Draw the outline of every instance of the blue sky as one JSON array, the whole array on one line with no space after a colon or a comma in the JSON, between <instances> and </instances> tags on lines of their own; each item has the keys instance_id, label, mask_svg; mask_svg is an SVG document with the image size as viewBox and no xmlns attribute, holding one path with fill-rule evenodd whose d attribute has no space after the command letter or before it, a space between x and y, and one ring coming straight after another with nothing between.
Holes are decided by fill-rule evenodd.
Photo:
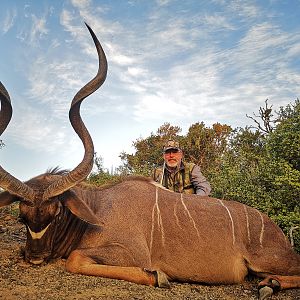
<instances>
[{"instance_id":1,"label":"blue sky","mask_svg":"<svg viewBox=\"0 0 300 300\"><path fill-rule=\"evenodd\" d=\"M82 115L93 138L96 152L104 158L104 166L110 169L120 164L119 155L121 151L133 153L132 142L141 137L147 137L164 123L169 122L182 128L183 135L193 123L203 121L208 127L217 122L237 127L243 127L251 122L245 115L257 111L267 98L275 109L293 102L300 94L300 0L267 1L226 0L155 0L117 0L113 1L91 0L40 1L2 0L0 6L0 79L10 94L14 110L12 122L0 138L7 144L1 151L0 165L16 177L25 180L41 173L50 167L74 168L83 157L83 147L68 122L68 112L71 100L78 90L97 73L97 56L91 39L84 25L84 20L92 27L102 44L107 56L109 67L107 79L103 86L82 104Z\"/></svg>"}]
</instances>

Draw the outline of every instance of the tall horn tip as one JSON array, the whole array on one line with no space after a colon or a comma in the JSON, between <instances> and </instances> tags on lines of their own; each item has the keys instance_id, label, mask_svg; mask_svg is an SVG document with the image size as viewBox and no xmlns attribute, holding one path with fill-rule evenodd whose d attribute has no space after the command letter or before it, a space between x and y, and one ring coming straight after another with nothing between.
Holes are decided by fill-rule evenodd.
<instances>
[{"instance_id":1,"label":"tall horn tip","mask_svg":"<svg viewBox=\"0 0 300 300\"><path fill-rule=\"evenodd\" d=\"M89 31L96 46L97 49L99 46L101 47L97 37L96 35L90 26L85 22L84 22Z\"/></svg>"},{"instance_id":2,"label":"tall horn tip","mask_svg":"<svg viewBox=\"0 0 300 300\"><path fill-rule=\"evenodd\" d=\"M93 37L94 33L90 26L85 22L84 23Z\"/></svg>"}]
</instances>

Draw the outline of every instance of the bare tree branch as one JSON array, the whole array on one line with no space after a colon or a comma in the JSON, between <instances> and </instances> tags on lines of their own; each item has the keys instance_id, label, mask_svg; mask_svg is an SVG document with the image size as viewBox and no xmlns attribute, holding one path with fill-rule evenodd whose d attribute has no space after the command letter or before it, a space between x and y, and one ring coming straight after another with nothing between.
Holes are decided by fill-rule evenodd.
<instances>
[{"instance_id":1,"label":"bare tree branch","mask_svg":"<svg viewBox=\"0 0 300 300\"><path fill-rule=\"evenodd\" d=\"M275 127L275 123L279 121L276 119L272 118L274 117L272 108L272 104L269 108L268 103L268 99L266 99L265 102L265 107L260 107L259 109L259 113L257 116L254 112L252 117L246 114L246 116L255 122L256 126L250 126L253 128L257 129L262 132L267 134L272 132L273 131Z\"/></svg>"}]
</instances>

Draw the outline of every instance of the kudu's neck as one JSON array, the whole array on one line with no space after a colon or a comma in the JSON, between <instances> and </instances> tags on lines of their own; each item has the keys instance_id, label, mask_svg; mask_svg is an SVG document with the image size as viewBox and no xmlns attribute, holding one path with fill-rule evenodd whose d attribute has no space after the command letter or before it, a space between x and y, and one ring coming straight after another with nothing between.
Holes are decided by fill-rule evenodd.
<instances>
[{"instance_id":1,"label":"kudu's neck","mask_svg":"<svg viewBox=\"0 0 300 300\"><path fill-rule=\"evenodd\" d=\"M70 210L63 205L62 211L56 221L56 229L52 252L51 258L68 257L71 252L76 248L80 241L88 225L87 223L81 220L70 212Z\"/></svg>"}]
</instances>

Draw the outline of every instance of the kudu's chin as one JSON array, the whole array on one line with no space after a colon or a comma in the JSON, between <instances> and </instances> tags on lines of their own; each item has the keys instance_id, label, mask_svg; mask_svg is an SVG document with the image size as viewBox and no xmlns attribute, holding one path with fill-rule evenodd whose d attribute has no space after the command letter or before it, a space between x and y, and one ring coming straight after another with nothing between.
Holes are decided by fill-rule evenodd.
<instances>
[{"instance_id":1,"label":"kudu's chin","mask_svg":"<svg viewBox=\"0 0 300 300\"><path fill-rule=\"evenodd\" d=\"M33 265L40 265L49 261L50 254L36 255L29 254L25 252L24 255L24 260L29 263Z\"/></svg>"},{"instance_id":2,"label":"kudu's chin","mask_svg":"<svg viewBox=\"0 0 300 300\"><path fill-rule=\"evenodd\" d=\"M34 265L40 265L45 261L42 257L42 259L30 259L29 262Z\"/></svg>"}]
</instances>

